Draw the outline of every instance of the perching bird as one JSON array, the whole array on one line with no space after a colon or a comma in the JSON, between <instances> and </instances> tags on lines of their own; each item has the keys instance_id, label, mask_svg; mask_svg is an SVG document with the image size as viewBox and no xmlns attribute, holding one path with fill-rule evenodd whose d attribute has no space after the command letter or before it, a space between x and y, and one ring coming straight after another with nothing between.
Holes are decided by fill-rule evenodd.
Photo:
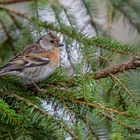
<instances>
[{"instance_id":1,"label":"perching bird","mask_svg":"<svg viewBox=\"0 0 140 140\"><path fill-rule=\"evenodd\" d=\"M14 58L6 65L1 68L0 69L0 76L3 75L15 75L23 78L25 82L27 85L30 84L37 82L46 78L54 72L57 67L58 67L60 62L60 58L59 47L63 46L64 45L60 43L60 40L58 36L53 32L50 32L46 35L42 37L36 42L32 44L27 46L23 51Z\"/></svg>"}]
</instances>

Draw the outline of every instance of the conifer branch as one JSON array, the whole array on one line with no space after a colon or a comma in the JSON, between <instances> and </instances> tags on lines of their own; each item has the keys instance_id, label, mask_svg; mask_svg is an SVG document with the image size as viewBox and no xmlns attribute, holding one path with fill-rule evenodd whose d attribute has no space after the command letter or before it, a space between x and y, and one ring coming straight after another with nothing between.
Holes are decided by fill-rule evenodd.
<instances>
[{"instance_id":1,"label":"conifer branch","mask_svg":"<svg viewBox=\"0 0 140 140\"><path fill-rule=\"evenodd\" d=\"M21 28L19 23L16 18L12 13L8 13L8 14L16 26L16 27L20 29Z\"/></svg>"},{"instance_id":2,"label":"conifer branch","mask_svg":"<svg viewBox=\"0 0 140 140\"><path fill-rule=\"evenodd\" d=\"M7 131L11 139L12 140L14 140L14 138L11 133L8 127L7 130Z\"/></svg>"},{"instance_id":3,"label":"conifer branch","mask_svg":"<svg viewBox=\"0 0 140 140\"><path fill-rule=\"evenodd\" d=\"M140 22L138 17L139 17L137 13L124 1L123 0L119 1L114 0L110 0L110 1L114 7L116 9L120 11L129 21L131 25L133 25L134 28L139 32L140 32L140 26L139 22Z\"/></svg>"},{"instance_id":4,"label":"conifer branch","mask_svg":"<svg viewBox=\"0 0 140 140\"><path fill-rule=\"evenodd\" d=\"M82 0L83 4L85 7L87 11L87 15L88 14L90 18L90 22L93 28L94 28L97 35L98 36L99 36L98 33L98 29L96 23L93 19L93 17L85 1L86 0Z\"/></svg>"},{"instance_id":5,"label":"conifer branch","mask_svg":"<svg viewBox=\"0 0 140 140\"><path fill-rule=\"evenodd\" d=\"M7 117L8 120L9 118L10 123L14 125L23 125L23 117L15 112L15 110L9 108L11 107L7 106L9 105L7 104L1 99L0 100L0 113L4 115L0 117L2 118L1 119L5 120L3 119Z\"/></svg>"},{"instance_id":6,"label":"conifer branch","mask_svg":"<svg viewBox=\"0 0 140 140\"><path fill-rule=\"evenodd\" d=\"M129 115L125 112L121 112L117 110L109 108L106 108L106 107L99 103L93 104L95 103L89 103L85 101L76 100L72 101L78 104L81 104L86 105L91 107L95 107L97 109L101 109L108 112L109 113L113 113L118 115L122 115L127 116Z\"/></svg>"},{"instance_id":7,"label":"conifer branch","mask_svg":"<svg viewBox=\"0 0 140 140\"><path fill-rule=\"evenodd\" d=\"M93 108L97 108L96 109L101 111L102 112L107 112L109 116L111 114L117 115L129 117L131 117L129 118L135 117L130 115L126 112L122 112L115 109L105 107L102 103L91 103L84 100L76 99L71 99L71 100L65 97L62 97L58 95L57 97L57 95L52 93L48 93L46 89L46 93L44 88L43 91L44 89L43 93L48 94L51 96L56 97L62 102L66 101L69 102L67 101L74 103L72 104L86 105ZM38 96L42 98L42 95L38 95ZM138 116L137 119L140 119Z\"/></svg>"},{"instance_id":8,"label":"conifer branch","mask_svg":"<svg viewBox=\"0 0 140 140\"><path fill-rule=\"evenodd\" d=\"M117 121L117 125L118 124L130 131L132 133L136 134L140 134L140 128L129 125L126 125L125 123L121 121ZM113 121L114 119L115 118L111 117L107 114L101 114L106 117L110 120Z\"/></svg>"},{"instance_id":9,"label":"conifer branch","mask_svg":"<svg viewBox=\"0 0 140 140\"><path fill-rule=\"evenodd\" d=\"M57 95L58 99L58 100L62 101L71 102L74 104L84 105L95 108L100 111L99 115L102 116L103 116L111 120L111 121L116 120L116 116L124 116L128 118L139 119L139 117L131 115L130 115L126 112L121 112L117 110L110 108L106 108L103 104L99 103L88 103L87 101L76 99L71 99L71 100L67 98L63 97L62 98L59 94L58 97L57 94L54 95L53 93L44 93L46 94L50 94L48 95L56 97ZM140 128L134 127L133 126L124 124L122 121L118 121L116 122L129 130L134 133L140 133ZM40 97L43 95L41 94L37 95Z\"/></svg>"},{"instance_id":10,"label":"conifer branch","mask_svg":"<svg viewBox=\"0 0 140 140\"><path fill-rule=\"evenodd\" d=\"M12 4L16 3L25 2L34 1L32 0L2 0L0 3L1 4L5 4L3 5L8 4Z\"/></svg>"},{"instance_id":11,"label":"conifer branch","mask_svg":"<svg viewBox=\"0 0 140 140\"><path fill-rule=\"evenodd\" d=\"M140 56L140 53L138 49L136 49L132 46L122 43L121 43L117 41L102 37L100 38L89 38L77 31L77 29L73 28L68 27L70 26L63 25L61 22L61 28L59 28L53 24L48 23L44 23L40 21L37 19L32 19L32 21L38 23L38 25L39 25L45 28L53 30L57 32L59 32L77 41L87 47L94 46L100 48L102 48L108 50L112 52L120 53L120 54L136 56Z\"/></svg>"},{"instance_id":12,"label":"conifer branch","mask_svg":"<svg viewBox=\"0 0 140 140\"><path fill-rule=\"evenodd\" d=\"M25 13L21 13L16 11L15 10L5 6L1 5L0 6L0 10L6 11L8 13L12 13L16 15L26 19L29 20L30 20L30 17L26 16Z\"/></svg>"},{"instance_id":13,"label":"conifer branch","mask_svg":"<svg viewBox=\"0 0 140 140\"><path fill-rule=\"evenodd\" d=\"M59 122L59 121L54 118L56 117L53 117L53 116L49 114L44 110L40 107L33 103L27 99L26 99L23 97L13 93L9 93L9 97L15 97L15 98L24 102L29 106L33 107L34 108L40 112L42 115L43 113L43 117L51 116L52 119L57 121L58 125L61 125L65 131L71 135L71 137L75 139L75 140L79 140L78 139L75 135L76 134L74 134L68 129L66 124L63 122Z\"/></svg>"},{"instance_id":14,"label":"conifer branch","mask_svg":"<svg viewBox=\"0 0 140 140\"><path fill-rule=\"evenodd\" d=\"M91 46L95 46L101 48L106 49L110 51L126 55L139 56L140 56L140 52L136 49L132 48L134 47L132 46L115 41L105 38L91 38L91 39L86 37L79 32L74 28L70 28L69 26L63 25L61 22L61 28L58 27L53 24L48 23L44 23L38 20L38 19L27 17L29 16L25 16L25 14L18 12L12 9L8 8L4 6L0 6L0 9L2 9L8 12L10 12L17 15L27 19L38 24L38 25L48 29L55 30L53 31L59 32L75 40L76 40L81 43L88 47Z\"/></svg>"},{"instance_id":15,"label":"conifer branch","mask_svg":"<svg viewBox=\"0 0 140 140\"><path fill-rule=\"evenodd\" d=\"M53 30L64 35L64 41L71 44L74 42L78 43L82 54L89 59L95 61L90 57L94 56L94 47L100 48L104 51L105 50L115 53L133 56L139 56L139 57L128 61L117 64L101 70L79 75L68 79L64 74L60 74L59 70L46 80L38 83L39 90L34 87L35 86L28 88L23 85L23 80L13 77L6 76L0 77L0 116L1 120L0 123L2 130L0 133L0 138L15 139L42 139L47 137L45 136L52 136L51 139L64 139L71 136L71 139L78 140L82 137L89 139L94 139L92 138L100 139L101 134L104 138L109 136L106 135L114 135L118 134L123 137L128 136L128 140L134 134L140 134L140 129L139 125L140 119L139 115L140 111L137 104L127 104L127 106L122 109L122 105L123 103L118 100L118 94L123 95L122 90L131 98L130 102L134 101L134 102L139 103L139 98L135 98L137 91L137 89L129 87L128 89L115 75L133 69L140 67L140 50L130 45L104 37L90 38L83 34L74 26L75 21L71 20L68 7L63 8L65 13L71 26L64 24L60 16L63 9L53 1L49 1L51 7L54 12L53 16L54 16L58 23L45 23L39 20L40 16L37 10L41 8L40 1L37 0L0 0L0 11L2 11L2 17L6 14L6 18L10 20L14 26L21 30L20 35L21 42L14 42L21 45L25 44L29 44L25 41L27 33L31 29L25 29L23 25L20 29L20 25L17 19L26 19L27 27L30 27L30 23L32 23L33 27L39 27L39 31L43 30L45 33L45 29L49 30ZM138 31L140 32L138 14L138 7L135 11L135 3L131 6L132 2L128 2L121 0L118 1L114 0L109 0L116 4L116 9L120 10L123 14ZM32 9L36 7L36 13L35 17L28 17L25 13L21 13L14 9L8 8L9 4L24 2L30 2L34 1ZM5 44L7 48L6 52L2 52L1 59L4 60L3 55L9 57L11 49L9 49L9 41L13 38L6 25L9 25L0 20L2 26L1 26L7 37ZM96 28L96 24L90 12L91 8L86 1L83 1L83 8L88 9L86 14L90 16L91 20L86 20L89 22ZM101 122L104 119L110 123L106 124L102 123L100 128L94 128L94 122L97 120ZM120 131L119 132L113 131L109 132L101 128L108 127L110 131L110 124L116 129ZM96 81L110 76L112 80L102 81ZM31 39L35 38L34 34L36 31L31 33ZM76 67L79 73L81 66L81 64ZM85 52L91 52L87 56ZM107 95L101 94L107 91ZM114 15L110 15L110 22L112 17ZM126 83L129 79L124 79ZM123 79L125 75L121 74ZM126 12L130 9L130 13ZM97 126L100 122L96 122ZM131 92L133 89L134 95ZM123 97L124 101L127 100ZM123 128L123 131L120 129ZM111 81L115 81L115 83ZM115 121L115 125L113 125Z\"/></svg>"},{"instance_id":16,"label":"conifer branch","mask_svg":"<svg viewBox=\"0 0 140 140\"><path fill-rule=\"evenodd\" d=\"M106 106L101 103L94 102L96 103L85 101L84 99L80 100L81 99L75 99L63 96L62 94L62 96L59 94L54 94L52 91L51 93L47 92L47 89L46 92L43 93L48 96L48 95L51 96L52 96L61 102L63 102L67 103L68 102L73 104L71 105L84 105L92 109L94 109L94 108L100 113L97 113L101 116L105 116L107 118L111 118L111 120L117 119L116 118L117 116L124 117L126 117L127 119L131 118L130 119L140 120L140 117L132 114L130 114L126 111L127 112L122 112L115 109L106 107ZM123 126L132 130L134 130L134 128L128 125L128 126L123 123ZM40 94L37 95L41 98L44 99L44 95ZM67 104L67 108L71 109L70 108L70 105ZM56 89L55 91L57 92L57 87L55 88L54 86L54 89ZM140 128L136 128L136 131L140 129ZM58 90L60 90L60 86L59 88ZM117 122L118 124L120 123L118 122ZM45 91L44 88L43 90ZM61 94L61 91L60 92ZM43 98L42 97L43 95Z\"/></svg>"},{"instance_id":17,"label":"conifer branch","mask_svg":"<svg viewBox=\"0 0 140 140\"><path fill-rule=\"evenodd\" d=\"M122 121L117 122L122 126L128 129L131 133L140 134L140 128L129 125L124 124Z\"/></svg>"},{"instance_id":18,"label":"conifer branch","mask_svg":"<svg viewBox=\"0 0 140 140\"><path fill-rule=\"evenodd\" d=\"M96 135L96 132L94 132L92 127L90 123L89 123L87 118L83 117L82 119L83 121L86 125L88 130L89 130L89 135L88 133L89 137L91 134L97 139L95 140L100 140L100 137L99 139L100 135L99 137L97 133Z\"/></svg>"},{"instance_id":19,"label":"conifer branch","mask_svg":"<svg viewBox=\"0 0 140 140\"><path fill-rule=\"evenodd\" d=\"M111 67L107 68L106 68L95 73L94 77L92 78L96 80L103 78L109 77L111 73L113 75L124 72L125 71L129 71L127 70L133 69L137 67L140 67L140 59L133 59L131 60L130 60L121 64L115 65Z\"/></svg>"},{"instance_id":20,"label":"conifer branch","mask_svg":"<svg viewBox=\"0 0 140 140\"><path fill-rule=\"evenodd\" d=\"M133 95L127 88L117 77L110 73L110 77L112 77L112 79L118 83L119 83L120 87L121 85L122 87L126 92L130 98L131 99L135 102L136 105L138 102L134 97Z\"/></svg>"}]
</instances>

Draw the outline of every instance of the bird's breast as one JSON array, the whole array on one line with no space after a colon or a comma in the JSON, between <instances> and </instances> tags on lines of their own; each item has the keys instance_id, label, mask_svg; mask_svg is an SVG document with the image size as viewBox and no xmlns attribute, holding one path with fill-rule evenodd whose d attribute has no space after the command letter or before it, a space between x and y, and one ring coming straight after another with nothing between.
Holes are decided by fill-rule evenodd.
<instances>
[{"instance_id":1,"label":"bird's breast","mask_svg":"<svg viewBox=\"0 0 140 140\"><path fill-rule=\"evenodd\" d=\"M52 74L59 65L60 61L59 51L57 48L52 51L46 53L42 53L41 56L48 58L50 60L48 64L42 66L34 67L27 68L24 70L24 74L23 75L28 78L27 79L31 80L30 79L35 82L42 80L46 78Z\"/></svg>"}]
</instances>

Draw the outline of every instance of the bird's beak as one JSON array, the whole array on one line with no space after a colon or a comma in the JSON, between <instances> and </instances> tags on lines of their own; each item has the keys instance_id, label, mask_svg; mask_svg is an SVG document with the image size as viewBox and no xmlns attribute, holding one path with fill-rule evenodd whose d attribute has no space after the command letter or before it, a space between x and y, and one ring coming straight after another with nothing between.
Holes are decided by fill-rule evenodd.
<instances>
[{"instance_id":1,"label":"bird's beak","mask_svg":"<svg viewBox=\"0 0 140 140\"><path fill-rule=\"evenodd\" d=\"M61 47L65 45L61 43L60 44L59 42L57 47Z\"/></svg>"}]
</instances>

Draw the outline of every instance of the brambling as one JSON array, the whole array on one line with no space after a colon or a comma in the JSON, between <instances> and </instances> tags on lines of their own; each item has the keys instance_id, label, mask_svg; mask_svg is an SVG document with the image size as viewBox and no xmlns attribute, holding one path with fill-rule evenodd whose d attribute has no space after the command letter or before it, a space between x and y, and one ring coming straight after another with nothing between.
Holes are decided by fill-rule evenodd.
<instances>
[{"instance_id":1,"label":"brambling","mask_svg":"<svg viewBox=\"0 0 140 140\"><path fill-rule=\"evenodd\" d=\"M1 68L0 69L0 75L15 75L20 77L23 78L26 84L32 84L44 79L51 75L59 65L60 61L60 56L59 47L63 46L64 45L60 43L60 40L58 36L53 32L50 32L46 35L42 37L36 42L30 45L26 46L24 50L16 56L7 64Z\"/></svg>"}]
</instances>

